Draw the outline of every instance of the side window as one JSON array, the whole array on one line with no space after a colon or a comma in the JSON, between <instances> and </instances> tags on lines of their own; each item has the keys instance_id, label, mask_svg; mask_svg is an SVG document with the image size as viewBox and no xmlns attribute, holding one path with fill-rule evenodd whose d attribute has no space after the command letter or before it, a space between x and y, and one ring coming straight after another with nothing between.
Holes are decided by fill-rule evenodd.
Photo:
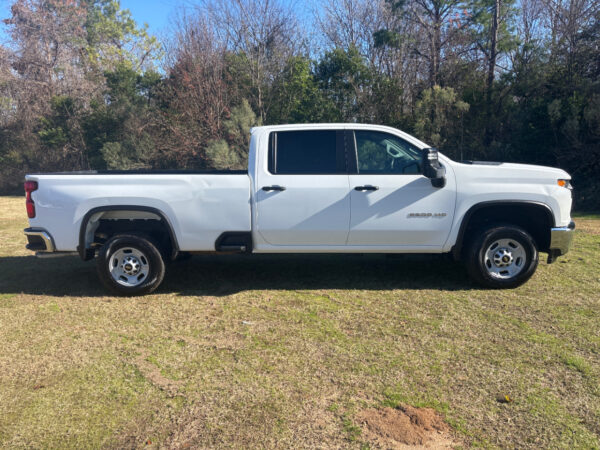
<instances>
[{"instance_id":1,"label":"side window","mask_svg":"<svg viewBox=\"0 0 600 450\"><path fill-rule=\"evenodd\" d=\"M270 134L269 171L274 174L329 174L346 173L345 160L343 152L343 136L340 131L332 130L303 130L301 131L288 131L274 132Z\"/></svg>"},{"instance_id":2,"label":"side window","mask_svg":"<svg viewBox=\"0 0 600 450\"><path fill-rule=\"evenodd\" d=\"M418 148L407 142L393 135L384 132L356 130L354 133L355 137L357 156L358 174L418 174L422 172L422 153Z\"/></svg>"}]
</instances>

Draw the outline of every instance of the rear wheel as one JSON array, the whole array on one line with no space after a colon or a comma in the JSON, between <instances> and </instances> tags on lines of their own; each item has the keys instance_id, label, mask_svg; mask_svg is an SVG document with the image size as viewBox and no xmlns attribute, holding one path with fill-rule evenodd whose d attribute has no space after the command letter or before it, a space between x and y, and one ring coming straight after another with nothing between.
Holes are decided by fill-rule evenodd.
<instances>
[{"instance_id":1,"label":"rear wheel","mask_svg":"<svg viewBox=\"0 0 600 450\"><path fill-rule=\"evenodd\" d=\"M114 236L106 242L99 252L97 266L99 277L103 284L113 293L126 296L143 295L153 292L160 284L164 278L165 266L160 252L152 242L140 236L123 234Z\"/></svg>"},{"instance_id":2,"label":"rear wheel","mask_svg":"<svg viewBox=\"0 0 600 450\"><path fill-rule=\"evenodd\" d=\"M481 285L491 288L514 288L523 284L534 274L538 264L538 252L534 240L526 231L519 227L508 225L487 228L473 239L467 249L466 260L466 265L470 276Z\"/></svg>"}]
</instances>

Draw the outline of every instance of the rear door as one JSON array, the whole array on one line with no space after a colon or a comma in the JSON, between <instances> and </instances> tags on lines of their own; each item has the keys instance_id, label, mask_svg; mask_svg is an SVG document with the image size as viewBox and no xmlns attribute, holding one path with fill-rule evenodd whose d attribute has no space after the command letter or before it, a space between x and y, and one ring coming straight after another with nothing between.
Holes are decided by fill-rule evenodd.
<instances>
[{"instance_id":1,"label":"rear door","mask_svg":"<svg viewBox=\"0 0 600 450\"><path fill-rule=\"evenodd\" d=\"M351 220L348 245L361 246L399 246L424 251L428 246L432 252L441 249L445 242L451 228L456 196L453 176L448 178L448 183L442 188L432 187L431 181L422 174L422 151L398 136L385 132L366 130L348 131L348 139L352 163L349 177L351 189Z\"/></svg>"},{"instance_id":2,"label":"rear door","mask_svg":"<svg viewBox=\"0 0 600 450\"><path fill-rule=\"evenodd\" d=\"M258 167L255 197L257 210L256 221L257 231L267 243L276 246L332 246L345 245L349 233L350 210L349 184L344 146L344 130L311 129L306 130L272 131L269 136L268 161Z\"/></svg>"}]
</instances>

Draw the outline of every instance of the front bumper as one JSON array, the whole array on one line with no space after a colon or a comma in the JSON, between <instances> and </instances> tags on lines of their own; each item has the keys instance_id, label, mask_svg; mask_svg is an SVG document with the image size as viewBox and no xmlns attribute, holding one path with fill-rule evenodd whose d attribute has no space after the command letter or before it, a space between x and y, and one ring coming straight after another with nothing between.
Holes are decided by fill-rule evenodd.
<instances>
[{"instance_id":1,"label":"front bumper","mask_svg":"<svg viewBox=\"0 0 600 450\"><path fill-rule=\"evenodd\" d=\"M25 228L23 233L27 236L28 242L26 248L33 251L38 252L50 253L55 251L55 246L52 237L45 229L41 228Z\"/></svg>"},{"instance_id":2,"label":"front bumper","mask_svg":"<svg viewBox=\"0 0 600 450\"><path fill-rule=\"evenodd\" d=\"M562 227L552 228L551 230L550 249L549 254L554 258L565 254L568 252L572 242L575 226L575 224L572 220L567 227Z\"/></svg>"}]
</instances>

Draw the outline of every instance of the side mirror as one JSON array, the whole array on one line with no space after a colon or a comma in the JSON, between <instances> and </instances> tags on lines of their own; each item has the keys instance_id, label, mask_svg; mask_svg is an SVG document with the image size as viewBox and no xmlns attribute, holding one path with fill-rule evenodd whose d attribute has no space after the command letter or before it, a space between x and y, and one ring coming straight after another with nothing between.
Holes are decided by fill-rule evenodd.
<instances>
[{"instance_id":1,"label":"side mirror","mask_svg":"<svg viewBox=\"0 0 600 450\"><path fill-rule=\"evenodd\" d=\"M438 152L436 148L427 148L423 150L423 172L424 176L430 179L433 187L440 188L444 187L446 182L445 176L446 170L439 161Z\"/></svg>"}]
</instances>

